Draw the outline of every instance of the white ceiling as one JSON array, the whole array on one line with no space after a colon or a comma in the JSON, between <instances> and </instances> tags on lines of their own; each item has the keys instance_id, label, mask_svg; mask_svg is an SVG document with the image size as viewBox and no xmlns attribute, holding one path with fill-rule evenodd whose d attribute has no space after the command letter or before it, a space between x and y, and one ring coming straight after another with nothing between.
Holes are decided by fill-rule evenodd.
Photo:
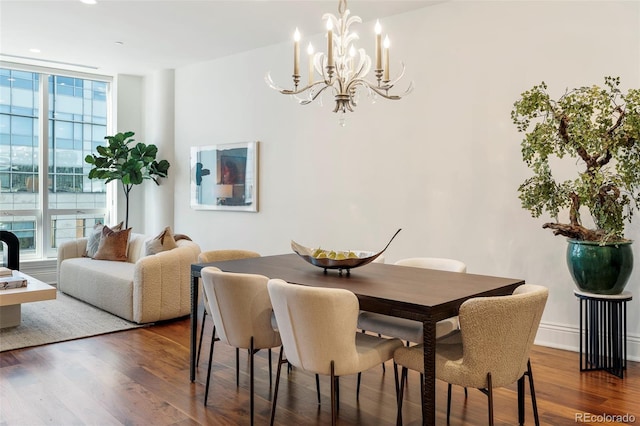
<instances>
[{"instance_id":1,"label":"white ceiling","mask_svg":"<svg viewBox=\"0 0 640 426\"><path fill-rule=\"evenodd\" d=\"M264 0L99 0L96 5L84 4L77 0L0 0L0 59L52 67L60 67L103 74L124 74L143 75L155 70L175 68L269 45L290 40L296 26L311 35L323 32L322 15L327 12L337 14L338 0L290 0L286 1ZM347 4L353 15L359 15L364 22L425 7L443 0L353 0ZM39 49L41 53L34 53L29 49Z\"/></svg>"}]
</instances>

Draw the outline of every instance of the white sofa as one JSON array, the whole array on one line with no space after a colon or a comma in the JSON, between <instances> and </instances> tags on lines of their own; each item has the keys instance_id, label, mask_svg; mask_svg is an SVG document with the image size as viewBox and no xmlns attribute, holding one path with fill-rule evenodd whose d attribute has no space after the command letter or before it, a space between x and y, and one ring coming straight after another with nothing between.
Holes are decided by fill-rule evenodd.
<instances>
[{"instance_id":1,"label":"white sofa","mask_svg":"<svg viewBox=\"0 0 640 426\"><path fill-rule=\"evenodd\" d=\"M190 300L191 264L197 263L200 247L190 240L182 239L177 241L177 248L152 255L145 256L145 241L153 237L132 233L130 237L126 262L103 260L95 260L85 256L87 237L64 243L58 248L57 277L57 286L60 291L130 321L138 323L146 323L176 318L190 314Z\"/></svg>"}]
</instances>

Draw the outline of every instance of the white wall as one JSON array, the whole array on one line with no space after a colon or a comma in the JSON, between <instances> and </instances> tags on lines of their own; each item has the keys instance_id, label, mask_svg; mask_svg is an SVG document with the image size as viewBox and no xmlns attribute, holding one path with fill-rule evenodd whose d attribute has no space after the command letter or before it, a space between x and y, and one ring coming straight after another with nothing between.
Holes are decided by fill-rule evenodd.
<instances>
[{"instance_id":1,"label":"white wall","mask_svg":"<svg viewBox=\"0 0 640 426\"><path fill-rule=\"evenodd\" d=\"M149 144L155 144L158 148L157 160L167 160L171 165L168 172L168 177L159 179L160 184L156 185L153 181L144 182L144 198L138 198L141 203L143 199L145 206L155 206L146 210L142 233L150 235L155 235L162 231L166 226L174 227L174 213L173 209L165 207L174 205L175 180L174 173L174 110L175 105L174 94L174 70L161 70L145 78L145 110L147 114L144 143Z\"/></svg>"},{"instance_id":2,"label":"white wall","mask_svg":"<svg viewBox=\"0 0 640 426\"><path fill-rule=\"evenodd\" d=\"M113 125L114 130L113 134L120 132L135 131L134 140L145 142L145 138L143 124L145 120L145 111L143 102L144 90L144 79L138 76L124 75L118 75L115 80L116 86L116 109L117 113ZM135 232L144 233L140 230L144 223L145 211L143 200L144 188L137 186L130 191L129 210L129 226L133 228ZM112 220L112 225L125 220L126 202L121 182L117 181L112 184L116 194L117 217Z\"/></svg>"},{"instance_id":3,"label":"white wall","mask_svg":"<svg viewBox=\"0 0 640 426\"><path fill-rule=\"evenodd\" d=\"M577 349L578 305L564 259L566 241L540 228L548 218L533 219L520 205L516 188L530 174L520 158L520 136L510 119L511 108L520 93L543 80L557 97L570 87L603 82L604 75L621 76L624 88L640 87L640 3L619 1L599 2L481 2L449 2L381 20L392 41L392 67L399 68L401 59L407 64L407 75L400 88L413 79L416 91L401 101L379 100L373 105L364 97L344 128L339 126L328 97L324 106L301 106L267 87L263 79L267 70L284 86L289 86L291 45L286 43L176 70L175 137L175 231L192 236L204 249L244 248L258 251L265 255L289 252L291 238L306 246L380 250L398 227L403 229L386 253L387 262L410 256L454 257L467 263L469 272L520 278L550 287L550 296L537 343ZM190 146L260 140L260 213L197 211L189 207L189 150ZM628 306L629 358L640 360L640 268L637 264L628 287L636 298ZM372 21L356 28L363 38L374 30ZM626 236L640 240L639 218ZM320 34L311 39L317 47L324 43ZM640 259L640 244L634 244L635 259ZM372 51L373 40L363 46Z\"/></svg>"},{"instance_id":4,"label":"white wall","mask_svg":"<svg viewBox=\"0 0 640 426\"><path fill-rule=\"evenodd\" d=\"M171 165L168 178L160 180L160 186L149 180L135 186L130 193L129 208L129 226L133 228L133 232L151 235L159 234L167 225L173 227L174 209L165 207L174 205L174 157L174 74L174 70L160 70L145 77L126 75L118 75L116 79L116 97L117 113L113 132L135 131L134 141L148 144L155 144L158 148L157 160L166 159ZM126 203L121 183L117 182L114 186L117 196L117 219L112 220L113 224L124 219Z\"/></svg>"}]
</instances>

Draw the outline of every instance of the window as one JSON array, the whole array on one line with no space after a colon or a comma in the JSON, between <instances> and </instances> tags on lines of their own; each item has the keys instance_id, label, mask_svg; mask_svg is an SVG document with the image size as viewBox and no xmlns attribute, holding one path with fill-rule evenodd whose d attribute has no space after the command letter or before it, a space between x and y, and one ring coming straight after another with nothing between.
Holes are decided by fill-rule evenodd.
<instances>
[{"instance_id":1,"label":"window","mask_svg":"<svg viewBox=\"0 0 640 426\"><path fill-rule=\"evenodd\" d=\"M62 242L83 236L97 223L104 223L108 214L107 192L104 182L86 178L91 167L83 161L86 155L95 152L97 146L103 144L110 121L110 81L65 74L4 68L0 69L0 229L14 232L20 240L21 259L55 257L57 248Z\"/></svg>"}]
</instances>

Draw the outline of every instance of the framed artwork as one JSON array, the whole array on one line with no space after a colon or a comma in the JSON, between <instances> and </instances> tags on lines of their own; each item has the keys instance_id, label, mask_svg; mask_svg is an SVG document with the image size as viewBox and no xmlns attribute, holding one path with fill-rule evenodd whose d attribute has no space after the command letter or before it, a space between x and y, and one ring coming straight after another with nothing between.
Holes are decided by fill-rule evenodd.
<instances>
[{"instance_id":1,"label":"framed artwork","mask_svg":"<svg viewBox=\"0 0 640 426\"><path fill-rule=\"evenodd\" d=\"M246 142L192 147L190 158L191 182L191 208L199 210L221 210L258 212L258 142Z\"/></svg>"}]
</instances>

